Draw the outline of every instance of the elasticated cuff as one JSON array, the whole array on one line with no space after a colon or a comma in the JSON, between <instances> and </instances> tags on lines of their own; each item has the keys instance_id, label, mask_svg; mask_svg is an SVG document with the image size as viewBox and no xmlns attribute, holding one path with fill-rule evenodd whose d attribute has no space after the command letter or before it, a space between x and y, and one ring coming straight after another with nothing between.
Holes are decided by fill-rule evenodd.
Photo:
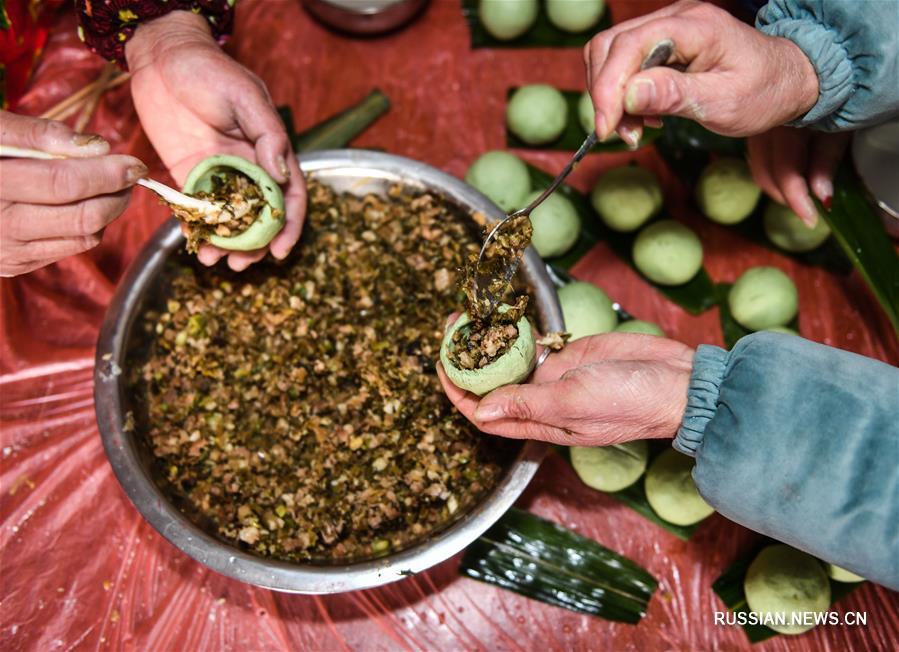
<instances>
[{"instance_id":1,"label":"elasticated cuff","mask_svg":"<svg viewBox=\"0 0 899 652\"><path fill-rule=\"evenodd\" d=\"M814 17L810 15L802 18L783 17L769 24L757 24L759 30L770 36L787 38L795 43L806 55L816 70L819 84L819 94L817 103L803 116L790 123L793 127L813 127L827 129L833 126L832 117L851 97L856 88L851 60L846 50L838 40L839 35L834 31L815 21Z\"/></svg>"},{"instance_id":2,"label":"elasticated cuff","mask_svg":"<svg viewBox=\"0 0 899 652\"><path fill-rule=\"evenodd\" d=\"M715 414L717 408L720 384L724 376L729 353L718 347L703 345L697 349L693 359L693 367L688 392L687 407L680 427L673 443L674 448L687 455L694 457L702 442L707 424Z\"/></svg>"}]
</instances>

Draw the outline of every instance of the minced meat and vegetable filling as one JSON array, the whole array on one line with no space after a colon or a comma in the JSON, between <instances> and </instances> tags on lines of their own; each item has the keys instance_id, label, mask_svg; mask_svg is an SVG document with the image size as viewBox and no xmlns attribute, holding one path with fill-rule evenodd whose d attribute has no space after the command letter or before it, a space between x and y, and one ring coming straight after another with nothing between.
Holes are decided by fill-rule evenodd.
<instances>
[{"instance_id":1,"label":"minced meat and vegetable filling","mask_svg":"<svg viewBox=\"0 0 899 652\"><path fill-rule=\"evenodd\" d=\"M147 413L137 417L137 428L145 428L163 485L179 499L185 512L209 522L219 537L263 555L289 560L365 558L405 547L462 514L497 482L508 444L481 436L447 401L434 370L442 335L443 315L462 306L456 287L458 271L478 245L461 219L431 194L410 196L393 187L389 197L338 195L311 179L309 186L310 205L302 242L286 265L263 265L237 275L219 269L187 268L173 280L167 306L144 316L151 346L131 379Z\"/></svg>"}]
</instances>

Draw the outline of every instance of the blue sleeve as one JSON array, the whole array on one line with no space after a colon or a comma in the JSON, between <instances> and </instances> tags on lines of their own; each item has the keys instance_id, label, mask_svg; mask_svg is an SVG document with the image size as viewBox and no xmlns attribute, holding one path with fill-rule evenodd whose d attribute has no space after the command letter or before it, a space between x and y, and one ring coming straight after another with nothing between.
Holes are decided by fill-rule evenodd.
<instances>
[{"instance_id":1,"label":"blue sleeve","mask_svg":"<svg viewBox=\"0 0 899 652\"><path fill-rule=\"evenodd\" d=\"M693 478L703 498L726 518L894 589L899 589L899 369L873 359L821 345L796 336L761 332L742 338L730 352L702 345L695 354L686 412L673 446L696 459Z\"/></svg>"},{"instance_id":2,"label":"blue sleeve","mask_svg":"<svg viewBox=\"0 0 899 652\"><path fill-rule=\"evenodd\" d=\"M819 83L819 99L810 111L792 124L801 127L810 127L826 131L849 130L883 122L899 112L899 39L896 35L899 28L899 0L772 0L757 13L755 26L768 35L790 39L807 55L817 72Z\"/></svg>"}]
</instances>

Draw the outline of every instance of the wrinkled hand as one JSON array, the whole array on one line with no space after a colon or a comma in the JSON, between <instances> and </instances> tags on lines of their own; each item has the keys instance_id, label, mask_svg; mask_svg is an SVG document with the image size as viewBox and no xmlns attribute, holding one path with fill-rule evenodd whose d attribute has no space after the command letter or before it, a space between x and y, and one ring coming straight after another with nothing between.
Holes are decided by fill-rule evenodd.
<instances>
[{"instance_id":1,"label":"wrinkled hand","mask_svg":"<svg viewBox=\"0 0 899 652\"><path fill-rule=\"evenodd\" d=\"M131 188L136 180L147 174L147 169L140 160L130 156L108 154L110 145L100 136L76 133L63 123L17 115L0 110L0 142L5 145L38 150L70 158L53 160L7 159L0 160L0 275L7 277L25 273L99 245L104 228L124 211L130 198Z\"/></svg>"},{"instance_id":2,"label":"wrinkled hand","mask_svg":"<svg viewBox=\"0 0 899 652\"><path fill-rule=\"evenodd\" d=\"M782 127L748 138L748 157L754 180L775 201L787 205L811 228L818 220L818 213L809 190L829 209L833 195L833 180L850 138L850 133L827 133Z\"/></svg>"},{"instance_id":3,"label":"wrinkled hand","mask_svg":"<svg viewBox=\"0 0 899 652\"><path fill-rule=\"evenodd\" d=\"M559 352L551 354L543 365L535 371L529 383L502 387L481 398L454 386L438 364L438 375L451 402L483 432L514 438L536 439L564 445L598 446L638 439L670 437L675 434L685 410L693 353L692 349L678 342L655 336L620 333L609 333L575 340Z\"/></svg>"},{"instance_id":4,"label":"wrinkled hand","mask_svg":"<svg viewBox=\"0 0 899 652\"><path fill-rule=\"evenodd\" d=\"M712 5L694 0L683 0L661 10L620 24L600 33L589 42L584 52L588 86L597 110L596 124L598 136L603 139L616 130L626 142L632 145L642 132L643 116L675 115L696 120L711 130L724 135L741 136L759 133L788 122L806 113L818 99L818 82L815 70L806 56L792 41L768 36ZM668 66L639 72L641 63L655 45L666 39L674 41L675 53Z\"/></svg>"},{"instance_id":5,"label":"wrinkled hand","mask_svg":"<svg viewBox=\"0 0 899 652\"><path fill-rule=\"evenodd\" d=\"M227 254L229 266L238 271L263 258L268 250L279 260L287 256L299 237L305 213L305 184L292 150L284 127L261 80L222 51L212 37L205 19L191 12L176 11L140 26L125 48L132 76L131 85L135 106L148 137L177 182L182 184L191 168L204 157L219 153L235 154L257 162L280 184L285 184L286 225L267 248L250 252L229 252L207 244L200 247L198 259L210 266Z\"/></svg>"}]
</instances>

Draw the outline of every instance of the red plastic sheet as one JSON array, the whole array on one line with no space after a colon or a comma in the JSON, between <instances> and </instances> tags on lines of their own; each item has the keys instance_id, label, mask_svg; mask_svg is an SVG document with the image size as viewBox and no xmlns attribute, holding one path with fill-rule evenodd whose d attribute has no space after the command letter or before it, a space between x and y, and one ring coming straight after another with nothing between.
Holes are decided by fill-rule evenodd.
<instances>
[{"instance_id":1,"label":"red plastic sheet","mask_svg":"<svg viewBox=\"0 0 899 652\"><path fill-rule=\"evenodd\" d=\"M144 522L121 491L104 456L95 424L92 396L93 347L104 309L124 268L167 213L147 193L138 189L127 213L109 228L99 249L20 278L0 280L2 467L0 478L0 549L2 556L0 647L4 650L124 649L128 650L455 649L567 650L574 649L740 649L749 647L741 629L714 625L713 612L723 608L710 583L758 537L716 515L705 522L690 542L682 542L616 502L583 486L562 462L550 456L520 504L595 539L646 566L661 582L648 614L638 626L611 623L545 605L457 576L457 557L423 574L380 589L333 596L291 596L251 587L214 574L176 550ZM579 51L470 51L458 1L436 0L424 16L405 31L380 39L354 40L328 32L308 18L297 2L245 2L240 3L237 32L229 51L267 81L277 104L291 104L299 129L341 109L379 85L393 101L392 110L356 143L418 158L459 176L482 151L504 146L504 93L509 86L542 81L577 90L584 85ZM603 170L636 158L661 176L671 212L698 230L706 244L708 270L715 280L733 280L750 265L775 264L796 279L801 300L802 332L806 337L896 363L899 347L886 320L858 277L838 278L753 245L690 212L686 196L652 152L593 156L576 171L574 184L587 190ZM601 244L575 270L579 277L599 284L637 316L660 323L670 335L691 344L722 342L715 310L693 318L650 288ZM840 603L839 609L868 612L868 627L820 627L798 638L778 637L758 646L760 650L899 649L899 595L868 583ZM102 63L80 47L69 16L60 22L22 110L36 115L95 77ZM138 125L125 85L104 97L91 128L113 141L115 150L142 157L156 178L168 178ZM659 2L610 2L618 20L657 8ZM553 169L562 167L565 153L525 154L530 162Z\"/></svg>"}]
</instances>

